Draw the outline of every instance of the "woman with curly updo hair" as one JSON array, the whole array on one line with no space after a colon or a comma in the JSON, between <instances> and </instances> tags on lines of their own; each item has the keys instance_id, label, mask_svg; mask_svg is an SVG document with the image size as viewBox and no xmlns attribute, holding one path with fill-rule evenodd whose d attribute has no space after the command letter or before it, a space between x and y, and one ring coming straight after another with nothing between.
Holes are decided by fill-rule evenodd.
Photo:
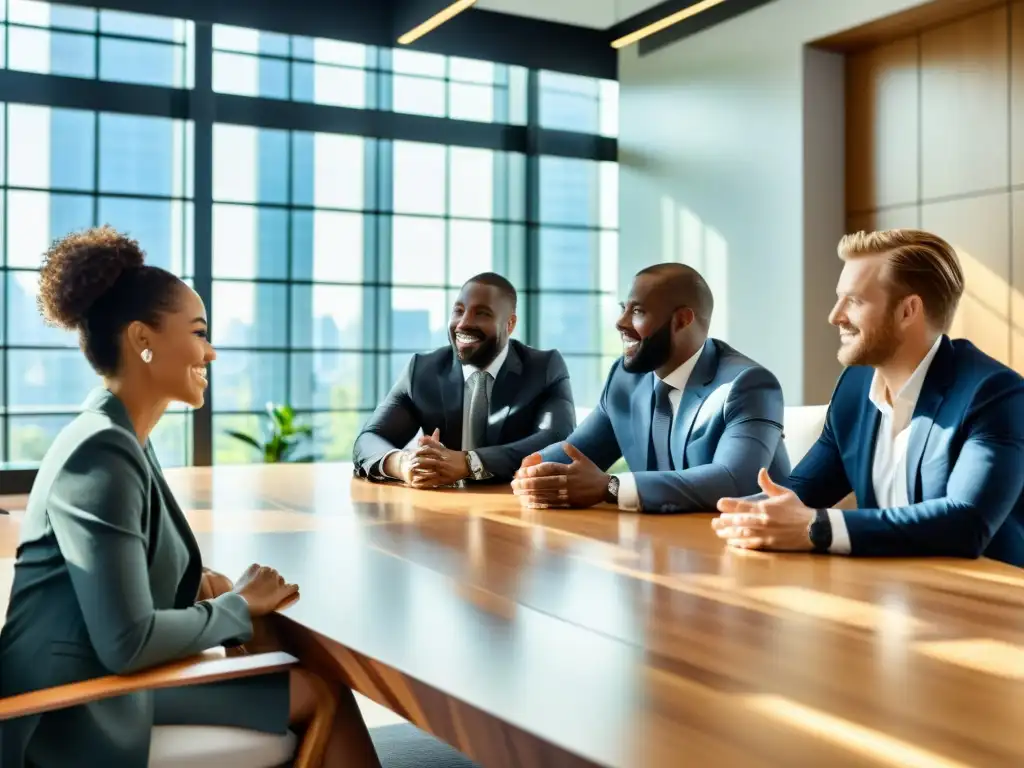
<instances>
[{"instance_id":1,"label":"woman with curly updo hair","mask_svg":"<svg viewBox=\"0 0 1024 768\"><path fill-rule=\"evenodd\" d=\"M0 635L0 696L5 697L106 675L134 672L221 646L236 646L252 639L254 618L268 614L298 597L298 589L269 567L251 566L236 583L203 568L197 543L162 474L148 437L172 401L202 407L208 366L216 356L208 338L205 306L197 294L174 274L146 264L139 244L109 227L75 233L55 243L43 257L38 305L48 323L78 332L83 353L102 380L77 417L54 440L40 466L22 523L7 618ZM5 768L87 768L146 768L153 725L222 725L283 735L277 746L290 751L296 736L324 706L342 718L335 691L319 678L302 669L204 685L134 693L3 723L1 763ZM326 748L323 765L343 764L339 734L345 725L336 720L333 736Z\"/></svg>"}]
</instances>

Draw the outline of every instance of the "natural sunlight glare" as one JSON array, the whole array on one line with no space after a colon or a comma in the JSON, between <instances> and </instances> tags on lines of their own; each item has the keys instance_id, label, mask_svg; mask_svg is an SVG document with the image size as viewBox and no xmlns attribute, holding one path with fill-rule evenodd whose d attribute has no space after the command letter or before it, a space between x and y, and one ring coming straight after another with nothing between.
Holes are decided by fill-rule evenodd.
<instances>
[{"instance_id":1,"label":"natural sunlight glare","mask_svg":"<svg viewBox=\"0 0 1024 768\"><path fill-rule=\"evenodd\" d=\"M1024 647L989 638L970 638L972 639L950 640L917 643L913 646L914 650L928 657L965 668L975 672L980 672L1010 680L1020 681L1024 680Z\"/></svg>"},{"instance_id":2,"label":"natural sunlight glare","mask_svg":"<svg viewBox=\"0 0 1024 768\"><path fill-rule=\"evenodd\" d=\"M967 765L845 719L819 711L782 696L767 694L754 694L741 697L745 707L780 723L816 737L872 761L874 765L895 768L973 768Z\"/></svg>"}]
</instances>

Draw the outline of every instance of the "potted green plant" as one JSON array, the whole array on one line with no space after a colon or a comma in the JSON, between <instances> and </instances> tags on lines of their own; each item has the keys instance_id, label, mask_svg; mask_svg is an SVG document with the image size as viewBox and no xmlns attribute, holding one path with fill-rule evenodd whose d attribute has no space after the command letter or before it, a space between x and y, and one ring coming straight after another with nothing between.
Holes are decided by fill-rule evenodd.
<instances>
[{"instance_id":1,"label":"potted green plant","mask_svg":"<svg viewBox=\"0 0 1024 768\"><path fill-rule=\"evenodd\" d=\"M264 463L299 462L308 463L316 460L315 454L309 453L297 457L292 454L304 439L313 439L313 428L300 422L293 408L287 405L267 403L265 416L269 423L262 440L257 437L234 430L226 430L226 434L254 448L262 455Z\"/></svg>"}]
</instances>

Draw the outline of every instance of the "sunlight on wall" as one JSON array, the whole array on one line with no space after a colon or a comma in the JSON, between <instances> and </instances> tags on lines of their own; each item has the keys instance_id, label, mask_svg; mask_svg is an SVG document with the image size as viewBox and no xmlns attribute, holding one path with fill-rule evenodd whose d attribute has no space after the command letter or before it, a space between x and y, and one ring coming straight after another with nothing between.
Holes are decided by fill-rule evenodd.
<instances>
[{"instance_id":1,"label":"sunlight on wall","mask_svg":"<svg viewBox=\"0 0 1024 768\"><path fill-rule=\"evenodd\" d=\"M714 296L715 306L710 331L711 336L727 341L729 316L728 299L729 292L728 277L728 244L719 231L707 225L692 210L675 202L671 196L662 196L661 224L662 228L662 248L661 261L687 264L700 272L708 284Z\"/></svg>"},{"instance_id":2,"label":"sunlight on wall","mask_svg":"<svg viewBox=\"0 0 1024 768\"><path fill-rule=\"evenodd\" d=\"M999 275L956 243L951 243L957 251L965 277L965 291L949 334L953 338L967 338L985 353L1006 364L1011 364L1011 291L1006 279ZM1018 311L1024 311L1024 301L1013 291L1014 308ZM1024 365L1024 359L1018 358L1012 361L1020 370Z\"/></svg>"}]
</instances>

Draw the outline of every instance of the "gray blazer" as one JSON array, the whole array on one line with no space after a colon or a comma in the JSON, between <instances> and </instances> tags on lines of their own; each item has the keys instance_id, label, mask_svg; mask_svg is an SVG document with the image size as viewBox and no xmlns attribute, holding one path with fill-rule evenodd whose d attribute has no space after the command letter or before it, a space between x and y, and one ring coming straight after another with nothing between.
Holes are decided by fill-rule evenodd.
<instances>
[{"instance_id":1,"label":"gray blazer","mask_svg":"<svg viewBox=\"0 0 1024 768\"><path fill-rule=\"evenodd\" d=\"M511 339L507 357L494 383L490 401L490 417L487 430L488 446L476 449L481 461L496 482L509 482L526 456L568 436L575 426L575 409L567 368L559 351L534 349ZM404 448L421 428L426 435L439 428L441 442L453 450L461 449L465 381L460 363L449 346L428 353L415 355L383 402L378 406L356 439L353 450L356 477L376 479L376 466L389 451Z\"/></svg>"},{"instance_id":2,"label":"gray blazer","mask_svg":"<svg viewBox=\"0 0 1024 768\"><path fill-rule=\"evenodd\" d=\"M6 622L0 634L0 694L4 697L100 676L132 672L188 656L222 644L234 644L251 640L252 624L246 602L235 592L196 604L203 569L198 548L188 524L163 477L150 445L140 446L122 401L102 388L91 394L82 413L58 435L39 468L22 525ZM35 764L47 768L114 766L143 768L147 763L156 696L151 690L3 723L0 763L6 768ZM240 709L245 699L236 698L234 709Z\"/></svg>"},{"instance_id":3,"label":"gray blazer","mask_svg":"<svg viewBox=\"0 0 1024 768\"><path fill-rule=\"evenodd\" d=\"M758 490L757 474L763 466L780 481L789 476L790 464L782 438L784 405L781 386L773 374L723 342L709 338L688 381L672 425L671 450L675 470L668 472L647 471L655 374L634 374L623 369L621 359L612 366L598 405L567 440L605 471L622 456L633 472L643 512L713 512L720 497L750 494ZM556 443L543 451L544 460L570 463L562 447Z\"/></svg>"}]
</instances>

